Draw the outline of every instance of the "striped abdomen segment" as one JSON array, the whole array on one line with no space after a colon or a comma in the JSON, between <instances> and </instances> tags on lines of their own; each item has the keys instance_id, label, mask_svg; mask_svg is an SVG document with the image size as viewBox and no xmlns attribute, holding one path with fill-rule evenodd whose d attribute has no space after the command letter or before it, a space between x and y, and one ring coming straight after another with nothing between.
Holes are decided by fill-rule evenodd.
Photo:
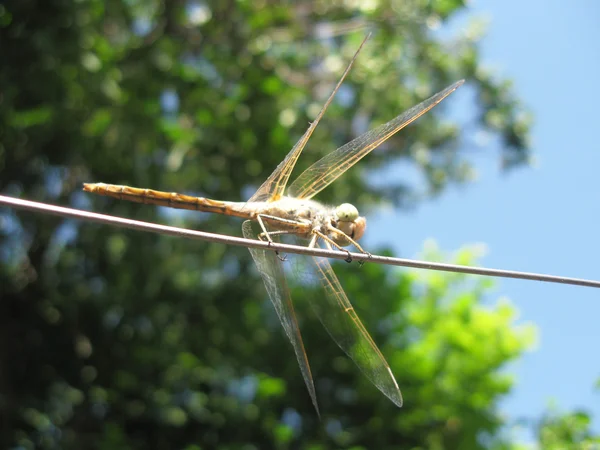
<instances>
[{"instance_id":1,"label":"striped abdomen segment","mask_svg":"<svg viewBox=\"0 0 600 450\"><path fill-rule=\"evenodd\" d=\"M186 195L133 187L100 183L84 183L83 190L88 192L134 202L146 204L152 204L180 209L195 210L234 216L245 218L253 218L253 212L244 208L245 203L221 201Z\"/></svg>"}]
</instances>

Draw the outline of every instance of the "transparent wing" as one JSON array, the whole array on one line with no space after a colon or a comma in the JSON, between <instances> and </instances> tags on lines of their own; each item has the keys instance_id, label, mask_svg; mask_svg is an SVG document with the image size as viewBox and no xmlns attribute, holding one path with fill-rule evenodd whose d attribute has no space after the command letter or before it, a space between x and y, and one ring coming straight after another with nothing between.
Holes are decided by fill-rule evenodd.
<instances>
[{"instance_id":1,"label":"transparent wing","mask_svg":"<svg viewBox=\"0 0 600 450\"><path fill-rule=\"evenodd\" d=\"M463 84L465 80L460 80L426 100L415 106L388 122L363 134L322 158L307 169L292 183L289 189L289 195L293 197L310 199L334 181L365 156L397 132L430 110Z\"/></svg>"},{"instance_id":2,"label":"transparent wing","mask_svg":"<svg viewBox=\"0 0 600 450\"><path fill-rule=\"evenodd\" d=\"M261 275L270 299L277 313L281 323L294 349L299 366L313 404L318 414L319 412L313 380L310 367L300 332L289 290L281 264L274 252L269 250L255 249L250 248L249 250ZM243 236L249 239L258 239L257 234L253 229L251 221L245 221L242 226Z\"/></svg>"},{"instance_id":3,"label":"transparent wing","mask_svg":"<svg viewBox=\"0 0 600 450\"><path fill-rule=\"evenodd\" d=\"M394 403L400 407L403 402L401 393L389 365L363 325L347 297L327 258L314 257L315 269L317 275L326 292L325 298L319 298L310 297L311 305L325 328L333 339L339 346L356 364L372 383Z\"/></svg>"},{"instance_id":4,"label":"transparent wing","mask_svg":"<svg viewBox=\"0 0 600 450\"><path fill-rule=\"evenodd\" d=\"M318 124L350 70L359 53L369 36L367 35L354 55L333 91L315 119L304 134L294 146L285 158L251 198L247 202L270 201L276 201L282 196L292 171L301 153Z\"/></svg>"}]
</instances>

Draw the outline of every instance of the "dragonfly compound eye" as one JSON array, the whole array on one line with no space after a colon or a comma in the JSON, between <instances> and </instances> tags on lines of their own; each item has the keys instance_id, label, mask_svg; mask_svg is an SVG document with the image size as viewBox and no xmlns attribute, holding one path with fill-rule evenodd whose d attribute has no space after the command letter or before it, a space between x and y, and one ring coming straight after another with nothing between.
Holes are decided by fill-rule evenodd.
<instances>
[{"instance_id":1,"label":"dragonfly compound eye","mask_svg":"<svg viewBox=\"0 0 600 450\"><path fill-rule=\"evenodd\" d=\"M351 204L345 203L340 205L336 208L335 213L339 221L344 222L352 222L356 220L359 216L358 209Z\"/></svg>"}]
</instances>

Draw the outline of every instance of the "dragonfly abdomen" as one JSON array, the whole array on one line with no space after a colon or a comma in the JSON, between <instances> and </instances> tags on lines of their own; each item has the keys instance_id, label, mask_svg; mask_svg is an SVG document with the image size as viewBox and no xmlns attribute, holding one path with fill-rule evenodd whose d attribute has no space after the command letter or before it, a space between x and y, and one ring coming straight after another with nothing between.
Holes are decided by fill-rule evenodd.
<instances>
[{"instance_id":1,"label":"dragonfly abdomen","mask_svg":"<svg viewBox=\"0 0 600 450\"><path fill-rule=\"evenodd\" d=\"M103 183L84 183L83 190L88 192L134 202L146 204L151 204L179 209L195 210L199 211L215 213L246 218L252 218L253 214L249 211L245 211L243 207L244 203L240 202L229 202L209 199L201 197L197 197L171 192L158 191L150 189L136 188L128 186L107 184Z\"/></svg>"}]
</instances>

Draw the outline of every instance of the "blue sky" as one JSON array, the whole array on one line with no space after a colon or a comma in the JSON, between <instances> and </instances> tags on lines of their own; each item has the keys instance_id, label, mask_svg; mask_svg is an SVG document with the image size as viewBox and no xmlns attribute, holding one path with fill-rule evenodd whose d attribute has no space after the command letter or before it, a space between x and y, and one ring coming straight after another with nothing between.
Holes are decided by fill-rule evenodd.
<instances>
[{"instance_id":1,"label":"blue sky","mask_svg":"<svg viewBox=\"0 0 600 450\"><path fill-rule=\"evenodd\" d=\"M417 256L427 238L434 238L442 250L451 251L468 244L485 243L489 251L482 261L483 266L594 279L600 279L600 239L597 231L600 220L600 146L599 141L600 121L600 3L593 0L572 2L533 0L522 2L516 0L492 1L479 0L471 4L470 13L488 16L491 24L481 46L483 61L514 82L514 90L536 116L532 134L536 166L515 171L507 175L498 171L498 149L492 144L482 148L474 160L479 174L478 180L464 188L451 188L443 195L411 212L390 212L370 216L369 232L365 239L369 249L380 245L392 245L397 256ZM532 322L537 325L539 337L537 348L506 369L517 378L516 388L501 407L510 418L537 417L551 404L563 411L583 408L595 415L594 428L600 431L600 391L593 388L600 375L600 290L589 288L504 279L498 281L493 298L507 296L520 312L519 323Z\"/></svg>"}]
</instances>

